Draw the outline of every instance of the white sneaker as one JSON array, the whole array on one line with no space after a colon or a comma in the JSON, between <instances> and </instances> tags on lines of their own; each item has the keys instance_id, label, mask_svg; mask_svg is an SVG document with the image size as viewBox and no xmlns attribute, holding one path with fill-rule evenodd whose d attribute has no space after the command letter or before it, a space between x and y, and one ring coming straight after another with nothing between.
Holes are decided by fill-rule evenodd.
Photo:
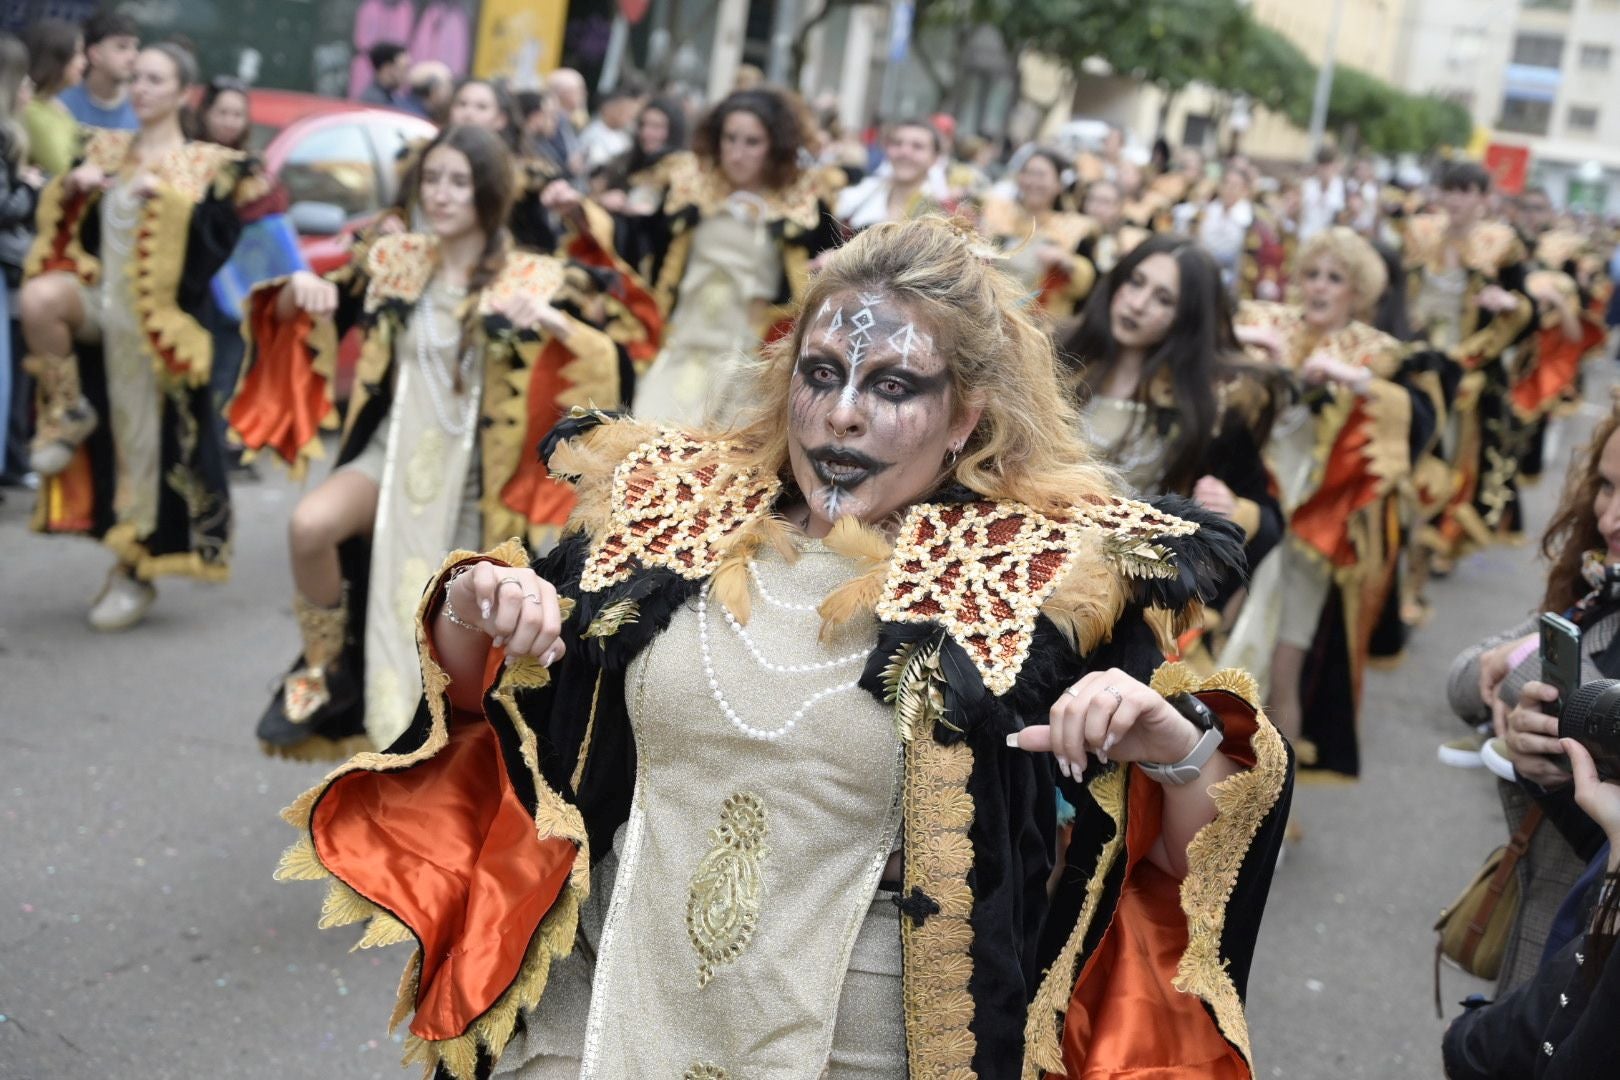
<instances>
[{"instance_id":1,"label":"white sneaker","mask_svg":"<svg viewBox=\"0 0 1620 1080\"><path fill-rule=\"evenodd\" d=\"M144 618L155 599L156 591L153 584L136 579L115 567L109 574L106 585L88 613L88 621L92 628L105 632L120 631L134 626Z\"/></svg>"},{"instance_id":2,"label":"white sneaker","mask_svg":"<svg viewBox=\"0 0 1620 1080\"><path fill-rule=\"evenodd\" d=\"M1516 769L1507 755L1507 745L1502 738L1492 738L1484 743L1479 752L1483 765L1499 778L1512 783L1517 781Z\"/></svg>"}]
</instances>

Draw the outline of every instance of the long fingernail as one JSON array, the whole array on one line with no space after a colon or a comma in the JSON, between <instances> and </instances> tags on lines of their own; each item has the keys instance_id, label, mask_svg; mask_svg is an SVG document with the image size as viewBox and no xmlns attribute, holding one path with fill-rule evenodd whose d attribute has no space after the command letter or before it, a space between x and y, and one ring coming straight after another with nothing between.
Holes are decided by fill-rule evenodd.
<instances>
[{"instance_id":1,"label":"long fingernail","mask_svg":"<svg viewBox=\"0 0 1620 1080\"><path fill-rule=\"evenodd\" d=\"M1106 746L1103 749L1099 750L1097 755L1100 762L1106 765L1108 762L1108 758L1106 750Z\"/></svg>"},{"instance_id":2,"label":"long fingernail","mask_svg":"<svg viewBox=\"0 0 1620 1080\"><path fill-rule=\"evenodd\" d=\"M492 610L492 605L490 601L486 600L480 602L480 610L483 617L487 619L491 616Z\"/></svg>"},{"instance_id":3,"label":"long fingernail","mask_svg":"<svg viewBox=\"0 0 1620 1080\"><path fill-rule=\"evenodd\" d=\"M492 645L497 648L503 647L506 642L506 637L496 637L492 639Z\"/></svg>"},{"instance_id":4,"label":"long fingernail","mask_svg":"<svg viewBox=\"0 0 1620 1080\"><path fill-rule=\"evenodd\" d=\"M1006 735L1006 745L1010 748L1017 749L1021 748L1019 743L1020 733L1015 732Z\"/></svg>"},{"instance_id":5,"label":"long fingernail","mask_svg":"<svg viewBox=\"0 0 1620 1080\"><path fill-rule=\"evenodd\" d=\"M1070 765L1066 759L1060 756L1056 759L1060 770L1065 777L1072 777L1071 769Z\"/></svg>"}]
</instances>

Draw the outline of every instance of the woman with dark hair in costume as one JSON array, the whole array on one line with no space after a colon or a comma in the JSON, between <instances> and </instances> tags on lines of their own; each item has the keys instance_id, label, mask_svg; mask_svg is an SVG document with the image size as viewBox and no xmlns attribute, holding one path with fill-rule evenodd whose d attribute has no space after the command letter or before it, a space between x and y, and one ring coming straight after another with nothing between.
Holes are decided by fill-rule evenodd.
<instances>
[{"instance_id":1,"label":"woman with dark hair in costume","mask_svg":"<svg viewBox=\"0 0 1620 1080\"><path fill-rule=\"evenodd\" d=\"M1133 248L1095 288L1080 319L1067 334L1061 349L1073 366L1089 442L1118 469L1127 487L1140 495L1179 494L1240 525L1245 535L1249 566L1257 565L1282 536L1282 517L1260 452L1269 435L1277 397L1272 375L1244 362L1232 325L1230 301L1213 258L1193 241L1174 235L1158 235ZM1242 583L1236 574L1222 587L1223 600Z\"/></svg>"},{"instance_id":2,"label":"woman with dark hair in costume","mask_svg":"<svg viewBox=\"0 0 1620 1080\"><path fill-rule=\"evenodd\" d=\"M575 500L568 487L550 478L535 456L539 439L569 407L619 399L617 350L607 337L567 311L575 305L558 260L514 250L506 227L514 185L510 156L494 133L464 126L444 130L426 149L411 197L429 231L381 237L357 260L324 278L305 272L262 284L249 297L244 322L253 347L229 419L245 447L273 449L299 471L319 453L319 428L334 417L331 390L338 340L355 326L364 339L335 472L301 499L292 516L289 534L302 653L276 693L257 730L267 751L293 757L337 757L364 745L387 746L407 725L420 689L412 615L424 578L448 551L521 536L537 551L552 545Z\"/></svg>"},{"instance_id":3,"label":"woman with dark hair in costume","mask_svg":"<svg viewBox=\"0 0 1620 1080\"><path fill-rule=\"evenodd\" d=\"M1076 315L1097 279L1096 268L1080 251L1099 230L1100 224L1065 207L1065 176L1070 166L1057 152L1040 147L1028 156L1017 174L1017 199L988 194L979 209L979 228L1007 253L1007 269L1021 281L1039 309L1056 321Z\"/></svg>"},{"instance_id":4,"label":"woman with dark hair in costume","mask_svg":"<svg viewBox=\"0 0 1620 1080\"><path fill-rule=\"evenodd\" d=\"M811 259L837 243L836 226L818 187L818 175L800 170L800 154L805 138L798 109L776 90L736 91L713 107L696 126L692 152L670 154L642 173L642 187L661 191L654 212L622 216L629 238L623 256L651 283L665 320L663 348L639 378L633 405L636 416L678 423L729 423L747 403L746 366L807 291Z\"/></svg>"},{"instance_id":5,"label":"woman with dark hair in costume","mask_svg":"<svg viewBox=\"0 0 1620 1080\"><path fill-rule=\"evenodd\" d=\"M32 469L43 478L33 527L47 533L90 535L109 547L117 560L88 617L96 630L121 630L139 623L155 600L154 578L172 573L217 582L229 575L231 513L222 450L209 390L213 339L196 318L213 277L228 257L241 230L240 207L264 195L266 186L247 158L235 150L185 139L180 111L197 72L189 52L161 43L138 54L130 96L141 127L135 132L98 130L88 139L83 158L41 194L38 237L27 261L19 315L37 387L38 427L31 454Z\"/></svg>"},{"instance_id":6,"label":"woman with dark hair in costume","mask_svg":"<svg viewBox=\"0 0 1620 1080\"><path fill-rule=\"evenodd\" d=\"M1081 440L1046 331L1022 303L1022 288L949 223L930 219L873 226L824 262L789 333L766 349L746 422L723 436L587 414L561 428L548 447L552 470L574 478L580 501L562 545L532 566L520 546L453 555L430 585L420 612L426 700L410 730L384 754L356 759L286 811L302 834L278 876L333 880L328 922L368 921L367 942L420 941L396 1015L412 1017L408 1057L457 1080L494 1071L524 1077L752 1076L862 1078L1068 1074L1252 1077L1241 997L1291 787L1289 749L1253 704L1253 683L1234 671L1203 679L1163 658L1145 609L1158 606L1183 624L1242 561L1237 529L1181 498L1150 505L1121 497ZM1050 901L1058 787L1081 811Z\"/></svg>"},{"instance_id":7,"label":"woman with dark hair in costume","mask_svg":"<svg viewBox=\"0 0 1620 1080\"><path fill-rule=\"evenodd\" d=\"M1373 636L1395 585L1402 527L1401 493L1416 458L1434 442L1445 398L1429 352L1415 351L1368 324L1388 282L1384 259L1373 246L1349 227L1334 226L1317 233L1300 251L1297 272L1300 304L1245 302L1238 311L1238 335L1299 379L1304 398L1284 412L1267 450L1288 522L1288 537L1254 573L1249 596L1221 659L1242 664L1268 687L1273 720L1299 750L1302 762L1354 776L1359 770L1358 713L1362 678Z\"/></svg>"}]
</instances>

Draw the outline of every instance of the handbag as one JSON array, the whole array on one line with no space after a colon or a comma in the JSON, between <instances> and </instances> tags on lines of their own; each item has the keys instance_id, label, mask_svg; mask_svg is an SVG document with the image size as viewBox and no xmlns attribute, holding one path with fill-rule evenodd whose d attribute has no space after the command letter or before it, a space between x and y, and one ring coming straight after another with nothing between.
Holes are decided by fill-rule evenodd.
<instances>
[{"instance_id":1,"label":"handbag","mask_svg":"<svg viewBox=\"0 0 1620 1080\"><path fill-rule=\"evenodd\" d=\"M1520 908L1520 884L1515 871L1544 816L1540 804L1532 804L1507 844L1492 851L1469 884L1451 905L1443 910L1434 927L1437 933L1434 986L1437 1015L1443 1016L1440 987L1440 964L1443 956L1468 973L1487 980L1496 980Z\"/></svg>"}]
</instances>

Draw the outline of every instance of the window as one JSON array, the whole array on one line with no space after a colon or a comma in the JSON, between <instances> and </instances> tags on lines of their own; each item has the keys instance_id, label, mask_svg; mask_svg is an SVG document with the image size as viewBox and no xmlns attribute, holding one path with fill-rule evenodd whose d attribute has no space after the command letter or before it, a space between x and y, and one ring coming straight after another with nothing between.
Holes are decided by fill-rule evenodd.
<instances>
[{"instance_id":1,"label":"window","mask_svg":"<svg viewBox=\"0 0 1620 1080\"><path fill-rule=\"evenodd\" d=\"M1555 69L1561 66L1564 38L1560 35L1520 33L1515 40L1512 63L1521 65Z\"/></svg>"},{"instance_id":2,"label":"window","mask_svg":"<svg viewBox=\"0 0 1620 1080\"><path fill-rule=\"evenodd\" d=\"M1575 105L1570 105L1567 111L1566 122L1568 129L1572 132L1595 132L1598 126L1599 112L1598 107Z\"/></svg>"},{"instance_id":3,"label":"window","mask_svg":"<svg viewBox=\"0 0 1620 1080\"><path fill-rule=\"evenodd\" d=\"M370 141L362 128L352 123L320 129L301 139L291 151L282 166L279 177L286 190L289 202L320 202L338 205L351 217L377 209L379 204L376 161Z\"/></svg>"},{"instance_id":4,"label":"window","mask_svg":"<svg viewBox=\"0 0 1620 1080\"><path fill-rule=\"evenodd\" d=\"M1546 135L1549 127L1551 110L1551 101L1509 96L1504 99L1500 120L1497 126L1507 131L1535 135Z\"/></svg>"},{"instance_id":5,"label":"window","mask_svg":"<svg viewBox=\"0 0 1620 1080\"><path fill-rule=\"evenodd\" d=\"M1583 70L1602 71L1609 71L1612 55L1611 46L1601 45L1582 44L1579 51L1579 65Z\"/></svg>"}]
</instances>

